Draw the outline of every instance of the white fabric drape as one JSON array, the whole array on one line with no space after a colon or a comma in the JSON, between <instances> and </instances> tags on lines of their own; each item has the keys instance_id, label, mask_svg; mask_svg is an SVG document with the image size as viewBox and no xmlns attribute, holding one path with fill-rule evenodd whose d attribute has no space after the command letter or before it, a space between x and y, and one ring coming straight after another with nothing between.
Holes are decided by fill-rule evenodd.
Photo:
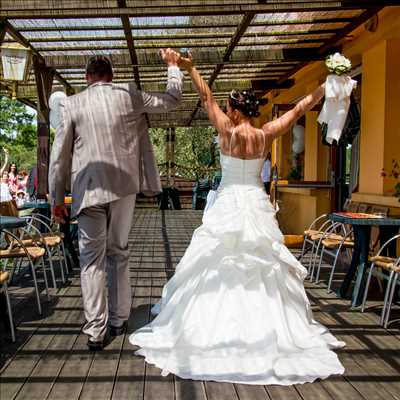
<instances>
[{"instance_id":1,"label":"white fabric drape","mask_svg":"<svg viewBox=\"0 0 400 400\"><path fill-rule=\"evenodd\" d=\"M350 96L352 91L356 86L357 82L346 75L340 76L331 74L327 77L325 85L325 101L318 119L319 124L326 123L328 127L326 141L330 144L332 144L333 140L339 141L347 116L350 104Z\"/></svg>"}]
</instances>

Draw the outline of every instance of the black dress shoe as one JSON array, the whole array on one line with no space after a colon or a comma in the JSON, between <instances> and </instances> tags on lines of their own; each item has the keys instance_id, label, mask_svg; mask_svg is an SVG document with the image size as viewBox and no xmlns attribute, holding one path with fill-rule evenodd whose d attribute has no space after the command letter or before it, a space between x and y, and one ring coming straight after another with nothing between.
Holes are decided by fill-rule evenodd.
<instances>
[{"instance_id":1,"label":"black dress shoe","mask_svg":"<svg viewBox=\"0 0 400 400\"><path fill-rule=\"evenodd\" d=\"M104 340L100 341L94 341L89 338L87 344L88 347L90 351L101 351L105 347L105 343Z\"/></svg>"},{"instance_id":2,"label":"black dress shoe","mask_svg":"<svg viewBox=\"0 0 400 400\"><path fill-rule=\"evenodd\" d=\"M117 327L110 325L109 328L109 332L110 336L119 336L123 334L125 332L126 326L127 325L126 322L123 322L123 323L121 326Z\"/></svg>"}]
</instances>

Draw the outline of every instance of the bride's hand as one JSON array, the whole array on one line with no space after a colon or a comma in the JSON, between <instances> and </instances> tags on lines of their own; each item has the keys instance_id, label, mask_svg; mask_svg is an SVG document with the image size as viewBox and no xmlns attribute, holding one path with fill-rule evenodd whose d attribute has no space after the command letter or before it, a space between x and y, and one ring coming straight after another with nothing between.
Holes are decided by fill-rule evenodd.
<instances>
[{"instance_id":1,"label":"bride's hand","mask_svg":"<svg viewBox=\"0 0 400 400\"><path fill-rule=\"evenodd\" d=\"M179 67L184 69L189 72L193 67L193 57L191 52L188 52L187 57L183 57L181 53L180 56L178 60L178 65Z\"/></svg>"}]
</instances>

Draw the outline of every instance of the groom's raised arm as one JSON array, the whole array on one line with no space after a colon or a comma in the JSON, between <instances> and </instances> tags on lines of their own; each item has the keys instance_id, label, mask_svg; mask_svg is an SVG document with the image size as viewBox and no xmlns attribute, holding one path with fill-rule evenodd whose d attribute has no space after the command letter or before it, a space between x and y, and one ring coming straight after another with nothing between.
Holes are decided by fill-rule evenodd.
<instances>
[{"instance_id":1,"label":"groom's raised arm","mask_svg":"<svg viewBox=\"0 0 400 400\"><path fill-rule=\"evenodd\" d=\"M182 94L182 87L183 75L178 66L168 66L168 77L166 89L164 93L137 91L132 95L136 111L142 113L163 113L177 107L181 100Z\"/></svg>"}]
</instances>

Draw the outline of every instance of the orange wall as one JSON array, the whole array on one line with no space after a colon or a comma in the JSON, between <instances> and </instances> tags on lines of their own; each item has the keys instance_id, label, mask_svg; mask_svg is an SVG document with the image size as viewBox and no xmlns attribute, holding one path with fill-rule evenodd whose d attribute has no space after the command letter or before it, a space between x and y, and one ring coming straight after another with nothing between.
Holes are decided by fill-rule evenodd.
<instances>
[{"instance_id":1,"label":"orange wall","mask_svg":"<svg viewBox=\"0 0 400 400\"><path fill-rule=\"evenodd\" d=\"M392 168L392 160L395 159L400 163L400 38L396 39L390 39L387 43L387 49L386 82L386 92L385 127L384 162L385 170L389 172ZM396 182L394 178L386 177L384 180L384 185L383 189L384 193L391 193Z\"/></svg>"},{"instance_id":2,"label":"orange wall","mask_svg":"<svg viewBox=\"0 0 400 400\"><path fill-rule=\"evenodd\" d=\"M360 155L360 184L358 198L362 198L364 192L374 195L375 203L392 204L395 199L386 196L394 185L394 179L380 178L380 171L383 166L389 171L392 158L400 159L400 11L399 7L385 7L378 15L378 29L374 32L368 32L362 25L341 41L343 54L351 60L354 67L362 65L362 108L361 112L362 124ZM281 218L285 232L301 232L318 214L329 210L329 195L319 194L315 191L300 190L282 193L281 200L291 203L286 208L283 204L282 213L297 216L285 222L285 218ZM291 77L295 79L295 84L291 89L271 92L266 95L270 102L261 110L260 125L270 118L273 104L290 103L312 91L312 89L325 80L327 73L324 61L310 63ZM310 112L306 114L305 161L305 180L324 180L329 178L326 173L329 156L329 149L321 144L320 135L316 121L317 113Z\"/></svg>"},{"instance_id":3,"label":"orange wall","mask_svg":"<svg viewBox=\"0 0 400 400\"><path fill-rule=\"evenodd\" d=\"M382 40L379 44L365 52L362 57L362 73L361 120L360 155L360 173L359 191L367 193L382 193L383 187L383 180L379 175L384 163L384 142L383 138L385 127L384 121L385 109L385 86L386 76L385 72L386 46L386 42Z\"/></svg>"}]
</instances>

